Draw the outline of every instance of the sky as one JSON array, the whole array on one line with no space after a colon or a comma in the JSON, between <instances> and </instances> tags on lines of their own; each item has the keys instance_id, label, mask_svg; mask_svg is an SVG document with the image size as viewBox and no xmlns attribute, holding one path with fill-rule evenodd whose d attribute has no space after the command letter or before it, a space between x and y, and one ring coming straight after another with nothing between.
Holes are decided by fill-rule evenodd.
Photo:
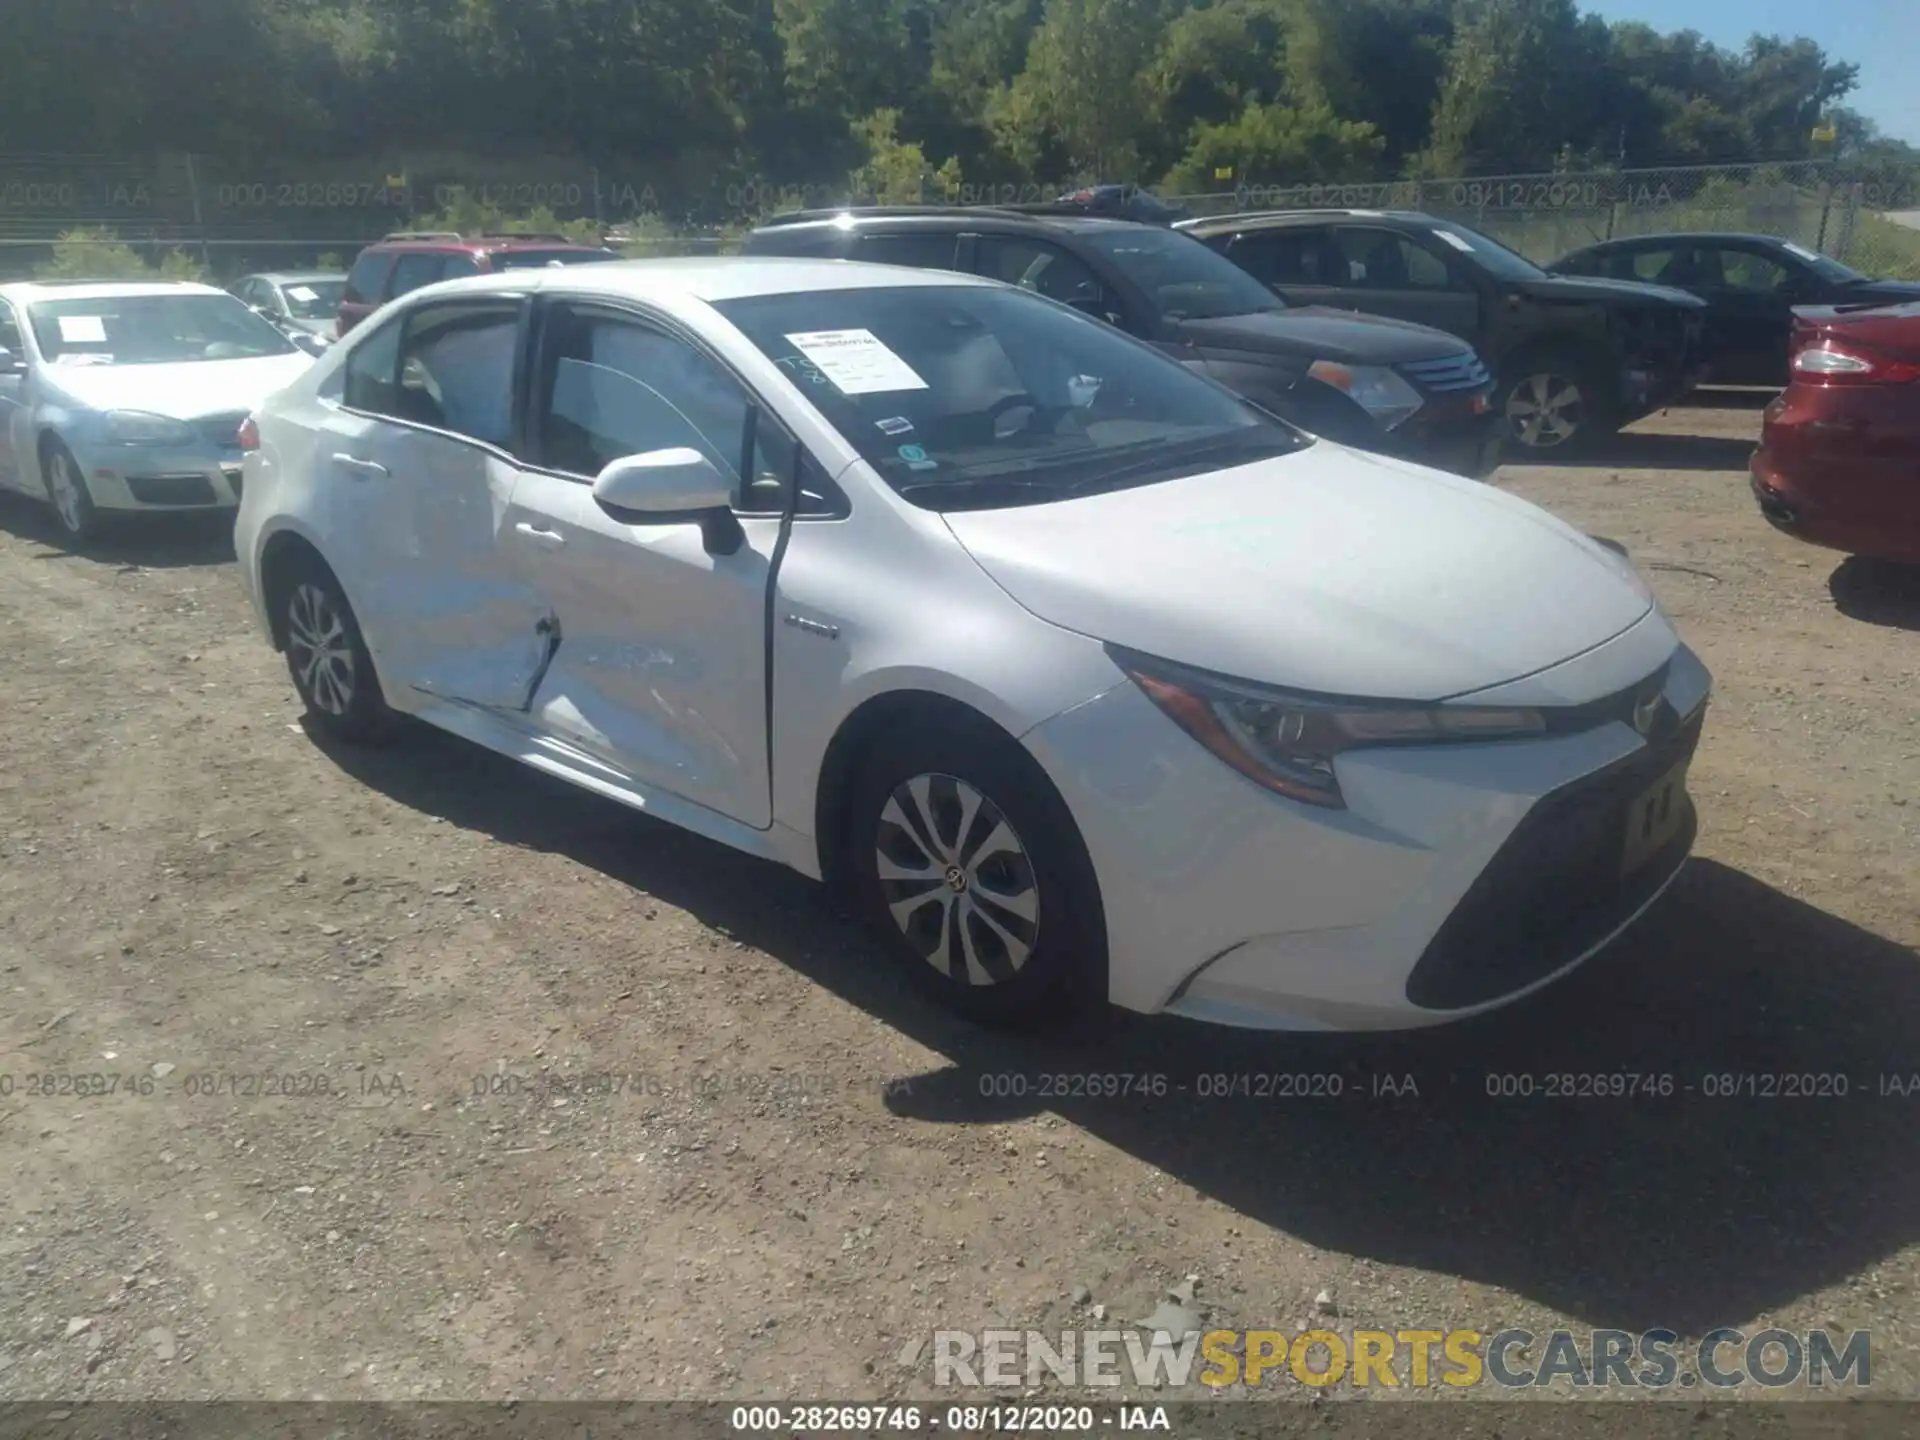
<instances>
[{"instance_id":1,"label":"sky","mask_svg":"<svg viewBox=\"0 0 1920 1440\"><path fill-rule=\"evenodd\" d=\"M1920 0L1736 0L1581 0L1581 8L1613 20L1638 20L1666 33L1694 29L1716 44L1737 49L1754 33L1810 37L1834 59L1859 64L1859 88L1843 102L1877 122L1892 137L1920 145L1920 86L1914 74L1920 67Z\"/></svg>"}]
</instances>

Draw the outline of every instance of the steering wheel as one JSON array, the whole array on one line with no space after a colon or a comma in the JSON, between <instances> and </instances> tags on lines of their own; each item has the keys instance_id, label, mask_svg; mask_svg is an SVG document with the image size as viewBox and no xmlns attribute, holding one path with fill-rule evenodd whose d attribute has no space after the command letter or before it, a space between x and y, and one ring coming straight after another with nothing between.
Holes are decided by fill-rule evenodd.
<instances>
[{"instance_id":1,"label":"steering wheel","mask_svg":"<svg viewBox=\"0 0 1920 1440\"><path fill-rule=\"evenodd\" d=\"M990 424L996 423L1000 416L1011 410L1026 408L1033 411L1033 419L1020 429L1026 432L1049 434L1055 429L1060 418L1066 413L1064 408L1050 408L1043 405L1031 393L1019 392L1002 397L986 409L985 416Z\"/></svg>"}]
</instances>

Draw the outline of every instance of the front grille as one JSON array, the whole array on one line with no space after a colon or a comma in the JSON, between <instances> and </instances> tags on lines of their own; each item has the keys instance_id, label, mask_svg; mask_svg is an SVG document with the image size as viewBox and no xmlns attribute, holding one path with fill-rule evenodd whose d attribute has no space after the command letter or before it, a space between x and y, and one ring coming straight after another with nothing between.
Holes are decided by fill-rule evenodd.
<instances>
[{"instance_id":1,"label":"front grille","mask_svg":"<svg viewBox=\"0 0 1920 1440\"><path fill-rule=\"evenodd\" d=\"M1449 393L1476 389L1486 385L1490 378L1488 370L1476 352L1468 348L1454 355L1430 360L1403 362L1397 367L1402 374L1422 388L1435 393Z\"/></svg>"},{"instance_id":2,"label":"front grille","mask_svg":"<svg viewBox=\"0 0 1920 1440\"><path fill-rule=\"evenodd\" d=\"M1680 865L1691 848L1697 822L1690 797L1682 827L1667 847L1624 878L1620 872L1629 806L1650 786L1696 751L1705 708L1678 724L1669 719L1666 734L1620 762L1553 792L1536 803L1447 919L1407 979L1406 995L1415 1006L1448 1011L1499 999L1559 969L1592 948L1649 899Z\"/></svg>"},{"instance_id":3,"label":"front grille","mask_svg":"<svg viewBox=\"0 0 1920 1440\"><path fill-rule=\"evenodd\" d=\"M206 442L218 448L227 449L237 448L239 443L238 434L240 427L247 417L247 412L241 411L203 417L194 423L198 432Z\"/></svg>"},{"instance_id":4,"label":"front grille","mask_svg":"<svg viewBox=\"0 0 1920 1440\"><path fill-rule=\"evenodd\" d=\"M146 505L191 506L218 504L213 485L206 475L126 476L126 483L135 500Z\"/></svg>"}]
</instances>

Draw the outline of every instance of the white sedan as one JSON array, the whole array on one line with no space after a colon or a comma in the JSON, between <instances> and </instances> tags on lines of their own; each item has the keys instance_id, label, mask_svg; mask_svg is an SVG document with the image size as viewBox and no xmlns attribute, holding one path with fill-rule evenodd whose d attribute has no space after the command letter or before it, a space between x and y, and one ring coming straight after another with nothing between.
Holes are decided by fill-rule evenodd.
<instances>
[{"instance_id":1,"label":"white sedan","mask_svg":"<svg viewBox=\"0 0 1920 1440\"><path fill-rule=\"evenodd\" d=\"M977 1019L1022 1022L1084 1000L1262 1028L1392 1028L1431 1024L1514 1000L1588 957L1656 900L1687 859L1696 823L1685 785L1710 681L1626 560L1540 510L1488 487L1308 438L1110 327L1015 288L948 273L834 262L726 259L635 262L467 279L413 292L328 354L250 424L237 549L263 625L321 730L367 741L403 712L703 836L849 887L911 976Z\"/></svg>"},{"instance_id":2,"label":"white sedan","mask_svg":"<svg viewBox=\"0 0 1920 1440\"><path fill-rule=\"evenodd\" d=\"M41 283L0 284L0 485L48 500L69 540L79 543L92 536L102 512L237 507L241 475L238 429L255 404L308 369L312 357L232 296L204 285L171 282Z\"/></svg>"}]
</instances>

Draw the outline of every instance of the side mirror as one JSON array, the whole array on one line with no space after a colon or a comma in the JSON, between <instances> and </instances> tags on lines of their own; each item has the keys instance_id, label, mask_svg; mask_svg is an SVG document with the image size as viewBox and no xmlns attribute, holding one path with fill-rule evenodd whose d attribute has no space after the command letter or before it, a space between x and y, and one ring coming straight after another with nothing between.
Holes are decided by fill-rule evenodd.
<instances>
[{"instance_id":1,"label":"side mirror","mask_svg":"<svg viewBox=\"0 0 1920 1440\"><path fill-rule=\"evenodd\" d=\"M288 335L289 340L299 349L312 356L317 357L325 353L329 347L327 341L322 337L305 332L295 332Z\"/></svg>"},{"instance_id":2,"label":"side mirror","mask_svg":"<svg viewBox=\"0 0 1920 1440\"><path fill-rule=\"evenodd\" d=\"M24 360L6 347L0 347L0 376L22 374L26 368Z\"/></svg>"},{"instance_id":3,"label":"side mirror","mask_svg":"<svg viewBox=\"0 0 1920 1440\"><path fill-rule=\"evenodd\" d=\"M639 520L678 521L699 520L709 553L729 554L738 549L745 536L732 512L733 487L708 458L691 447L673 447L617 458L600 471L592 485L592 495L602 507L623 517Z\"/></svg>"}]
</instances>

